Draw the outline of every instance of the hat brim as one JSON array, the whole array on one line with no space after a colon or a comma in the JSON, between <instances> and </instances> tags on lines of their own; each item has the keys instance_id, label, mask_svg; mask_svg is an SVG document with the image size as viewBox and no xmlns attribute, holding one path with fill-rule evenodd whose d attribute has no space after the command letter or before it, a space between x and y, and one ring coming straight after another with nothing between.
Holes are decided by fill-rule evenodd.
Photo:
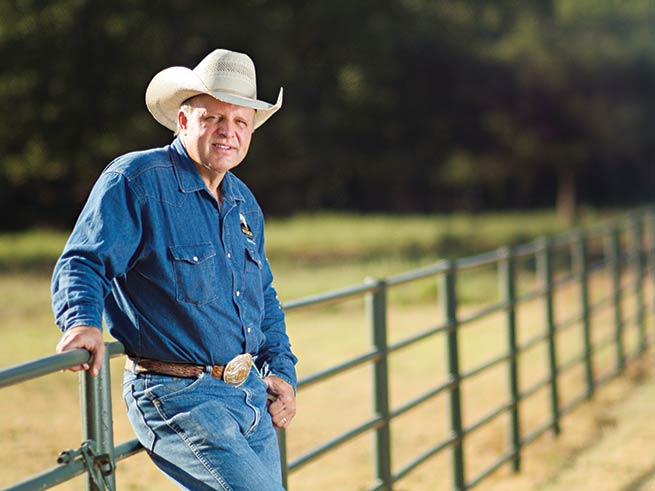
<instances>
[{"instance_id":1,"label":"hat brim","mask_svg":"<svg viewBox=\"0 0 655 491\"><path fill-rule=\"evenodd\" d=\"M156 121L172 131L177 131L177 117L179 109L183 102L192 97L203 94L209 95L223 102L255 109L254 130L259 127L278 110L281 108L283 100L283 88L279 91L276 103L274 104L225 92L209 90L193 71L185 67L173 67L163 70L154 76L146 91L146 106Z\"/></svg>"}]
</instances>

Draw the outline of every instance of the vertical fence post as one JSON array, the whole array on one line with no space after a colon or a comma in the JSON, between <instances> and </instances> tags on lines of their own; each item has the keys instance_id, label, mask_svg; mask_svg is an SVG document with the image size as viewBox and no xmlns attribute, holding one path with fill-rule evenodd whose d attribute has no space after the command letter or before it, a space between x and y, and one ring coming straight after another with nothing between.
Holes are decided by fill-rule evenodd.
<instances>
[{"instance_id":1,"label":"vertical fence post","mask_svg":"<svg viewBox=\"0 0 655 491\"><path fill-rule=\"evenodd\" d=\"M622 296L621 280L622 272L622 256L620 240L620 230L615 226L610 229L609 234L608 255L612 273L612 297L614 305L615 340L616 352L616 373L622 373L625 366L625 353L623 339L623 319Z\"/></svg>"},{"instance_id":2,"label":"vertical fence post","mask_svg":"<svg viewBox=\"0 0 655 491\"><path fill-rule=\"evenodd\" d=\"M288 490L288 480L289 474L288 463L286 435L286 431L283 429L278 429L277 434L278 446L280 454L282 481L284 489Z\"/></svg>"},{"instance_id":3,"label":"vertical fence post","mask_svg":"<svg viewBox=\"0 0 655 491\"><path fill-rule=\"evenodd\" d=\"M589 400L593 397L595 385L594 381L593 360L593 350L591 338L591 330L589 292L588 258L586 240L586 235L580 231L575 241L575 250L574 254L575 262L575 267L578 276L580 288L580 309L583 326L583 339L585 368L586 388L586 395Z\"/></svg>"},{"instance_id":4,"label":"vertical fence post","mask_svg":"<svg viewBox=\"0 0 655 491\"><path fill-rule=\"evenodd\" d=\"M555 435L559 435L561 430L560 425L560 410L559 399L558 376L559 369L557 359L556 332L556 328L554 316L554 300L551 245L549 240L545 238L540 241L537 255L538 267L542 285L544 298L546 319L546 325L548 337L548 355L550 374L550 392L552 419L552 427Z\"/></svg>"},{"instance_id":5,"label":"vertical fence post","mask_svg":"<svg viewBox=\"0 0 655 491\"><path fill-rule=\"evenodd\" d=\"M455 491L462 491L466 489L464 455L463 447L464 443L460 377L457 307L456 286L456 271L454 261L450 260L446 270L440 278L440 297L442 310L445 314L448 327L447 342L447 351L449 375L451 384L450 393L450 408L451 428L455 441L452 448L453 462L453 482Z\"/></svg>"},{"instance_id":6,"label":"vertical fence post","mask_svg":"<svg viewBox=\"0 0 655 491\"><path fill-rule=\"evenodd\" d=\"M376 429L376 475L385 490L392 491L393 485L391 463L390 409L389 400L388 371L387 313L387 286L385 281L378 280L374 291L367 295L367 309L369 313L372 341L376 350L381 356L374 362L374 411L382 420L382 424Z\"/></svg>"},{"instance_id":7,"label":"vertical fence post","mask_svg":"<svg viewBox=\"0 0 655 491\"><path fill-rule=\"evenodd\" d=\"M643 234L642 217L638 215L634 215L632 222L633 250L633 259L635 279L635 293L637 320L637 324L639 331L639 353L644 353L647 348L647 338L645 318L644 298L643 287L644 271L643 250Z\"/></svg>"},{"instance_id":8,"label":"vertical fence post","mask_svg":"<svg viewBox=\"0 0 655 491\"><path fill-rule=\"evenodd\" d=\"M106 350L100 373L96 377L92 377L89 370L80 372L80 388L82 435L83 441L90 440L95 441L95 450L97 454L103 454L107 455L111 464L111 472L104 477L105 484L111 491L115 490L115 466L113 432L112 406L111 399L111 380L109 358L109 350ZM91 473L87 473L85 487L86 491L104 491L97 487Z\"/></svg>"},{"instance_id":9,"label":"vertical fence post","mask_svg":"<svg viewBox=\"0 0 655 491\"><path fill-rule=\"evenodd\" d=\"M512 460L514 472L519 472L521 465L521 443L519 409L518 353L517 346L516 321L516 283L514 259L514 252L509 246L498 250L499 262L499 276L500 288L506 312L508 351L510 357L508 369L511 407L510 417L511 421L510 432L513 458Z\"/></svg>"}]
</instances>

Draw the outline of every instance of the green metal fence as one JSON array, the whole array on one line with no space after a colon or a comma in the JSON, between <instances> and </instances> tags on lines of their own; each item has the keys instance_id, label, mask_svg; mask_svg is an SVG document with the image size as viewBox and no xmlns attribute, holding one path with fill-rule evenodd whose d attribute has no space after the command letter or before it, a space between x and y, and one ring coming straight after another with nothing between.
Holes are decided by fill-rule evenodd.
<instances>
[{"instance_id":1,"label":"green metal fence","mask_svg":"<svg viewBox=\"0 0 655 491\"><path fill-rule=\"evenodd\" d=\"M393 490L396 483L439 454L450 453L452 490L472 489L504 465L520 471L522 450L546 432L560 434L562 418L583 402L592 398L599 387L624 372L630 361L643 355L655 340L655 331L652 327L655 307L655 211L648 208L600 226L467 258L443 261L419 270L284 304L288 314L311 307L337 304L356 298L364 298L369 321L371 348L330 367L302 376L298 386L299 396L310 386L319 386L339 375L368 365L372 373L372 408L369 419L299 455L287 456L287 434L279 432L285 484L306 465L340 451L340 447L365 434L373 435L375 443L370 465L374 475L367 487L371 490ZM80 397L82 409L82 444L78 449L61 452L57 466L5 489L13 491L43 490L85 473L86 490L115 490L115 463L143 450L135 439L114 445L111 403L109 359L124 355L121 343L110 343L99 377L80 374ZM390 356L437 337L444 337L447 376L424 393L394 405L390 396ZM400 466L391 462L395 442L391 424L403 415L438 398L447 398L449 430L441 438ZM394 289L424 280L435 280L438 299L434 324L392 343L388 338L389 299ZM494 355L472 367L462 364L462 333L491 318L500 320L507 341L502 353ZM0 371L0 388L12 385L89 361L89 353L81 349L40 359ZM463 395L471 381L500 367L505 371L507 392L499 395L484 415L469 421L463 408ZM507 447L482 469L467 457L468 438L501 417L508 418ZM495 277L498 283L492 299L464 308L461 298L462 284L476 282L466 277L482 271ZM536 393L547 392L548 419L537 427L524 423L521 410ZM521 359L537 348L545 350L545 375L521 379ZM529 322L542 326L525 337L526 326L518 314L521 307L537 303L538 309ZM576 370L582 373L578 391L564 400L562 379ZM567 332L580 340L563 350L560 337ZM562 293L575 308L559 309Z\"/></svg>"}]
</instances>

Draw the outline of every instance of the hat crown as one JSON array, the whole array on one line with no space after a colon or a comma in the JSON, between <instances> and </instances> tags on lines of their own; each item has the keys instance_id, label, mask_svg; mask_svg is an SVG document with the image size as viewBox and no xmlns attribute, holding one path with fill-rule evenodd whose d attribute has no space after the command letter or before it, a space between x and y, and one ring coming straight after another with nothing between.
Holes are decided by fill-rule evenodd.
<instances>
[{"instance_id":1,"label":"hat crown","mask_svg":"<svg viewBox=\"0 0 655 491\"><path fill-rule=\"evenodd\" d=\"M207 88L210 93L221 92L233 94L248 98L256 99L257 95L255 66L251 58L245 54L222 49L216 49L204 58L193 70L196 75Z\"/></svg>"}]
</instances>

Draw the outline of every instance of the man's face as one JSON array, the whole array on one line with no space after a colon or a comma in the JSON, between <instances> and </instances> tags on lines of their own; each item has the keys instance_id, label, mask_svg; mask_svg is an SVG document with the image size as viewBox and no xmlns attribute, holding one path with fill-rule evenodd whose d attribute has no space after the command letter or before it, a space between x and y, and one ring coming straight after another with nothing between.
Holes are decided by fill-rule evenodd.
<instances>
[{"instance_id":1,"label":"man's face","mask_svg":"<svg viewBox=\"0 0 655 491\"><path fill-rule=\"evenodd\" d=\"M240 164L247 154L254 128L254 109L225 103L207 95L201 95L193 98L190 102L192 108L186 116L181 110L178 115L181 139L190 157L198 166L201 175L211 180L222 177L226 172Z\"/></svg>"}]
</instances>

